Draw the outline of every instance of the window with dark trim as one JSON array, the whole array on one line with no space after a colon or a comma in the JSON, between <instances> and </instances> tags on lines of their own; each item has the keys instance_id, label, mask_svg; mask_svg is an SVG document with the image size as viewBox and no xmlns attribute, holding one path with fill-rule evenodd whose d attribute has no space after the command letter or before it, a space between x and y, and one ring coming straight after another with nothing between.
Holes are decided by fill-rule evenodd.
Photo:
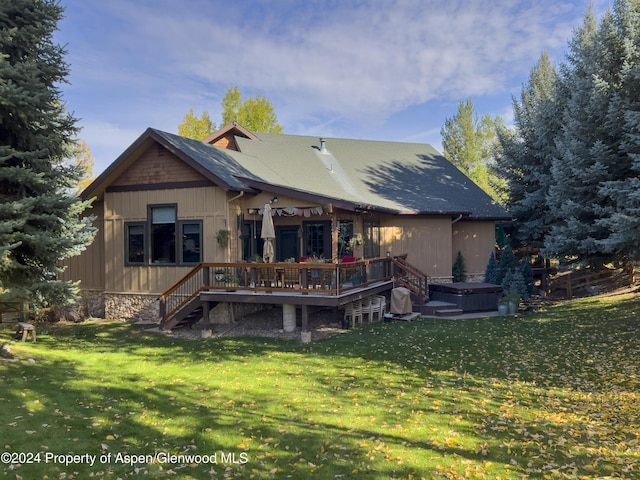
<instances>
[{"instance_id":1,"label":"window with dark trim","mask_svg":"<svg viewBox=\"0 0 640 480\"><path fill-rule=\"evenodd\" d=\"M125 223L125 229L126 241L125 246L126 264L131 265L137 265L144 264L146 260L145 254L146 234L146 227L145 223Z\"/></svg>"},{"instance_id":2,"label":"window with dark trim","mask_svg":"<svg viewBox=\"0 0 640 480\"><path fill-rule=\"evenodd\" d=\"M380 244L381 240L380 229L380 225L375 222L365 221L363 226L364 228L363 242L364 250L364 258L376 258L380 257Z\"/></svg>"},{"instance_id":3,"label":"window with dark trim","mask_svg":"<svg viewBox=\"0 0 640 480\"><path fill-rule=\"evenodd\" d=\"M155 264L176 264L176 223L177 217L175 204L169 206L155 206L149 207L150 233L150 263Z\"/></svg>"},{"instance_id":4,"label":"window with dark trim","mask_svg":"<svg viewBox=\"0 0 640 480\"><path fill-rule=\"evenodd\" d=\"M340 220L338 226L339 224L338 244L339 258L350 257L354 255L354 245L352 239L354 236L354 222L351 220Z\"/></svg>"},{"instance_id":5,"label":"window with dark trim","mask_svg":"<svg viewBox=\"0 0 640 480\"><path fill-rule=\"evenodd\" d=\"M179 222L180 230L181 245L180 250L180 263L185 264L196 264L202 261L201 249L202 237L202 222L198 221L183 221Z\"/></svg>"},{"instance_id":6,"label":"window with dark trim","mask_svg":"<svg viewBox=\"0 0 640 480\"><path fill-rule=\"evenodd\" d=\"M262 256L264 241L261 237L262 222L254 220L252 221L244 221L241 225L241 233L243 260L248 260L256 256Z\"/></svg>"},{"instance_id":7,"label":"window with dark trim","mask_svg":"<svg viewBox=\"0 0 640 480\"><path fill-rule=\"evenodd\" d=\"M203 262L202 248L203 244L203 220L179 220L177 213L177 204L169 205L149 205L147 209L148 213L146 222L125 222L125 265L129 266L150 265L193 265Z\"/></svg>"}]
</instances>

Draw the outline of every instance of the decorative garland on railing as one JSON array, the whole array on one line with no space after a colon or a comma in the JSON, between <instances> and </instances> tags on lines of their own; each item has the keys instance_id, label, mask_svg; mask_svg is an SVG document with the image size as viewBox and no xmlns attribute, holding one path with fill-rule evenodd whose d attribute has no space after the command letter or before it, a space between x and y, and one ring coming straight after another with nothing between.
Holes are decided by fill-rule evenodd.
<instances>
[{"instance_id":1,"label":"decorative garland on railing","mask_svg":"<svg viewBox=\"0 0 640 480\"><path fill-rule=\"evenodd\" d=\"M321 215L330 213L324 209L326 208L319 206L314 207L299 208L295 207L272 208L272 216L297 216L310 217L313 215ZM247 210L249 214L256 214L263 215L263 208L258 209L254 208L251 208Z\"/></svg>"}]
</instances>

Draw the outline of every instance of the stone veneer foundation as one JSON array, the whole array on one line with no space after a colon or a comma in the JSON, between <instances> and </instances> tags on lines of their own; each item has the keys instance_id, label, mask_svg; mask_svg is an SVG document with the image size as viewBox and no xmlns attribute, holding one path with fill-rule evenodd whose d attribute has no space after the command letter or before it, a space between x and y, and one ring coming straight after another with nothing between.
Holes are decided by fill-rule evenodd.
<instances>
[{"instance_id":1,"label":"stone veneer foundation","mask_svg":"<svg viewBox=\"0 0 640 480\"><path fill-rule=\"evenodd\" d=\"M129 320L134 319L148 321L159 322L159 306L158 295L154 294L104 293L105 314L105 318L109 320Z\"/></svg>"},{"instance_id":2,"label":"stone veneer foundation","mask_svg":"<svg viewBox=\"0 0 640 480\"><path fill-rule=\"evenodd\" d=\"M158 295L152 294L108 293L104 293L103 296L104 301L102 309L104 318L111 320L138 320L160 322L159 306ZM247 315L266 308L272 308L271 305L231 303L221 303L211 309L209 318L211 323L220 324L229 324L241 319Z\"/></svg>"}]
</instances>

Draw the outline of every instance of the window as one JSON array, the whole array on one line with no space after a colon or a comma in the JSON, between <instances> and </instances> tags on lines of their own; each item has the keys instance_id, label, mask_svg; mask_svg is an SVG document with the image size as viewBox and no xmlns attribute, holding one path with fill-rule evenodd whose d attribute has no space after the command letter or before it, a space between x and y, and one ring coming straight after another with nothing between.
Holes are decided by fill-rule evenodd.
<instances>
[{"instance_id":1,"label":"window","mask_svg":"<svg viewBox=\"0 0 640 480\"><path fill-rule=\"evenodd\" d=\"M157 207L150 207L151 218L150 239L151 255L150 262L153 264L171 264L176 263L176 206L159 206Z\"/></svg>"},{"instance_id":2,"label":"window","mask_svg":"<svg viewBox=\"0 0 640 480\"><path fill-rule=\"evenodd\" d=\"M338 225L339 225L338 243L339 253L340 258L346 257L350 257L354 255L354 243L352 240L354 236L354 226L353 221L349 220L340 220Z\"/></svg>"},{"instance_id":3,"label":"window","mask_svg":"<svg viewBox=\"0 0 640 480\"><path fill-rule=\"evenodd\" d=\"M125 265L129 266L150 265L194 265L203 262L202 246L203 242L203 225L201 220L178 220L177 213L177 205L150 205L148 209L147 222L125 222Z\"/></svg>"},{"instance_id":4,"label":"window","mask_svg":"<svg viewBox=\"0 0 640 480\"><path fill-rule=\"evenodd\" d=\"M145 224L141 223L136 224L134 223L125 224L126 245L125 246L126 264L145 264Z\"/></svg>"},{"instance_id":5,"label":"window","mask_svg":"<svg viewBox=\"0 0 640 480\"><path fill-rule=\"evenodd\" d=\"M379 224L372 222L364 221L364 254L365 258L376 258L380 257L380 232L381 230Z\"/></svg>"},{"instance_id":6,"label":"window","mask_svg":"<svg viewBox=\"0 0 640 480\"><path fill-rule=\"evenodd\" d=\"M181 253L180 263L189 264L196 264L202 261L201 251L202 227L201 222L189 222L185 221L180 223Z\"/></svg>"},{"instance_id":7,"label":"window","mask_svg":"<svg viewBox=\"0 0 640 480\"><path fill-rule=\"evenodd\" d=\"M260 236L262 223L255 220L251 222L247 221L242 222L241 232L241 236L243 252L243 259L248 260L256 256L262 256L264 241Z\"/></svg>"}]
</instances>

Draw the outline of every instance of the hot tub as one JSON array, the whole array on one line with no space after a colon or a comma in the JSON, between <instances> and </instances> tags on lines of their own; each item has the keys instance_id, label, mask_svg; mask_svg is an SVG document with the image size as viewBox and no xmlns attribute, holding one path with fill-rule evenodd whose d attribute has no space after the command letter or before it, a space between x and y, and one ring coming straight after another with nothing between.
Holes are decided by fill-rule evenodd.
<instances>
[{"instance_id":1,"label":"hot tub","mask_svg":"<svg viewBox=\"0 0 640 480\"><path fill-rule=\"evenodd\" d=\"M492 311L497 309L498 296L502 291L502 286L486 283L463 282L461 283L439 284L433 284L429 285L429 296L430 300L442 301L454 304L460 309L466 312Z\"/></svg>"}]
</instances>

